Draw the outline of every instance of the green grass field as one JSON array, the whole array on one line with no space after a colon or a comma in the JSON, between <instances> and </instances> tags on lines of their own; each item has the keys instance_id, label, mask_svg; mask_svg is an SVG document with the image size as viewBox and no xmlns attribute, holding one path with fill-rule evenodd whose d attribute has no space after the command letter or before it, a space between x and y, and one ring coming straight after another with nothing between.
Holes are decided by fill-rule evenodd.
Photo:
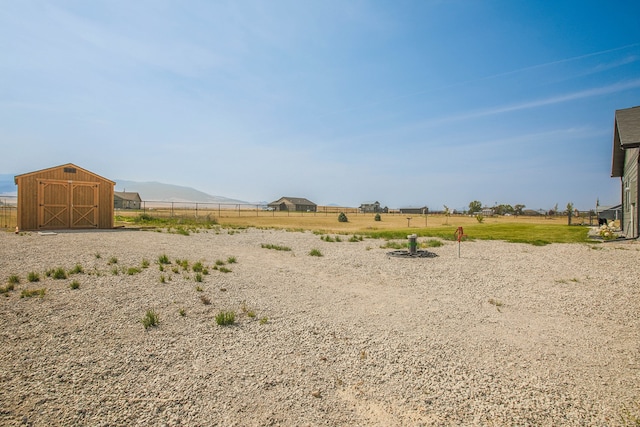
<instances>
[{"instance_id":1,"label":"green grass field","mask_svg":"<svg viewBox=\"0 0 640 427\"><path fill-rule=\"evenodd\" d=\"M542 245L553 243L579 243L592 242L588 237L589 226L575 225L567 226L567 218L562 216L554 217L487 217L481 224L473 217L466 216L418 215L382 214L381 221L375 221L372 214L348 214L348 222L339 222L335 213L293 213L281 212L259 213L227 212L225 216L210 215L195 217L186 212L181 215L165 216L157 211L141 215L138 211L116 216L116 225L167 228L171 227L204 228L219 227L237 229L253 227L283 229L298 231L306 230L320 233L357 234L374 238L393 239L406 239L407 235L414 234L423 237L436 237L454 241L457 228L462 226L467 239L499 240Z\"/></svg>"}]
</instances>

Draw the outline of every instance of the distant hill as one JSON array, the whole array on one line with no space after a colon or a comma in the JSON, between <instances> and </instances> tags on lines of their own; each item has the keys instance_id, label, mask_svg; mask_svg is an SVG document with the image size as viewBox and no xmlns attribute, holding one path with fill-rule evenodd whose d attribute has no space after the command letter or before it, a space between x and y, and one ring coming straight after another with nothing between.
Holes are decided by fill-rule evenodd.
<instances>
[{"instance_id":1,"label":"distant hill","mask_svg":"<svg viewBox=\"0 0 640 427\"><path fill-rule=\"evenodd\" d=\"M115 191L138 192L143 201L182 202L214 203L235 204L247 204L250 202L219 196L211 195L190 187L181 186L156 182L140 182L116 179Z\"/></svg>"}]
</instances>

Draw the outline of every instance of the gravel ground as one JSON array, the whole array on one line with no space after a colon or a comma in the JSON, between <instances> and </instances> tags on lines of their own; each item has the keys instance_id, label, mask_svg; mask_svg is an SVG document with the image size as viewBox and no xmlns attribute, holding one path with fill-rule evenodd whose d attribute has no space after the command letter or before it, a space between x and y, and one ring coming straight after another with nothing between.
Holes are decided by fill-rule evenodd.
<instances>
[{"instance_id":1,"label":"gravel ground","mask_svg":"<svg viewBox=\"0 0 640 427\"><path fill-rule=\"evenodd\" d=\"M13 274L21 281L0 298L0 425L182 426L343 425L417 426L422 425L625 425L640 416L640 243L635 241L598 244L555 244L541 247L492 241L463 242L459 258L457 242L429 249L437 257L408 259L390 257L381 240L326 242L311 233L251 229L242 231L212 230L189 235L136 231L0 234L0 279L5 287ZM176 260L201 261L209 270L200 283L192 269L174 271ZM57 281L44 272L60 267L71 271L78 263L85 271ZM141 320L150 308L159 315L159 326L145 329ZM235 325L218 326L217 313L235 311ZM22 290L47 288L44 296L21 297ZM157 259L165 253L172 262L161 273ZM262 244L288 246L291 251L262 248ZM38 283L26 280L30 271L40 274ZM308 256L315 247L323 256ZM140 272L126 273L135 266Z\"/></svg>"}]
</instances>

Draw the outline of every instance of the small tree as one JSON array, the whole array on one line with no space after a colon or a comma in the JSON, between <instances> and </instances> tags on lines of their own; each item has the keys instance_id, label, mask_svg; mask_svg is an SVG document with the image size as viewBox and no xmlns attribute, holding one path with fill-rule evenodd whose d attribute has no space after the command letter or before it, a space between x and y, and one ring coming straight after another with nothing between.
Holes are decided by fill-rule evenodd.
<instances>
[{"instance_id":1,"label":"small tree","mask_svg":"<svg viewBox=\"0 0 640 427\"><path fill-rule=\"evenodd\" d=\"M573 204L570 202L569 202L566 207L567 211L568 223L568 225L571 225L573 210Z\"/></svg>"},{"instance_id":2,"label":"small tree","mask_svg":"<svg viewBox=\"0 0 640 427\"><path fill-rule=\"evenodd\" d=\"M381 217L379 213L377 213L374 218L375 221L381 221Z\"/></svg>"},{"instance_id":3,"label":"small tree","mask_svg":"<svg viewBox=\"0 0 640 427\"><path fill-rule=\"evenodd\" d=\"M341 211L338 217L338 221L341 222L348 222L348 219L345 213Z\"/></svg>"},{"instance_id":4,"label":"small tree","mask_svg":"<svg viewBox=\"0 0 640 427\"><path fill-rule=\"evenodd\" d=\"M468 213L471 215L482 212L482 204L480 201L476 200L475 200L469 203L469 209Z\"/></svg>"},{"instance_id":5,"label":"small tree","mask_svg":"<svg viewBox=\"0 0 640 427\"><path fill-rule=\"evenodd\" d=\"M523 215L523 210L526 206L522 204L516 204L514 207L514 213L516 216L519 215Z\"/></svg>"},{"instance_id":6,"label":"small tree","mask_svg":"<svg viewBox=\"0 0 640 427\"><path fill-rule=\"evenodd\" d=\"M451 214L449 207L447 205L443 205L444 207L444 214L446 218L446 223L448 226L448 221Z\"/></svg>"}]
</instances>

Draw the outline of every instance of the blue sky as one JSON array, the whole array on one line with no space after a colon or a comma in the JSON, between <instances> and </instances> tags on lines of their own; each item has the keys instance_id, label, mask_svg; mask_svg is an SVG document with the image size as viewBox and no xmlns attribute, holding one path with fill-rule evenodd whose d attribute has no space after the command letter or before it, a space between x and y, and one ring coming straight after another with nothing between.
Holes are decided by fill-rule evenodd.
<instances>
[{"instance_id":1,"label":"blue sky","mask_svg":"<svg viewBox=\"0 0 640 427\"><path fill-rule=\"evenodd\" d=\"M580 209L619 202L619 179L610 178L614 110L640 105L640 4L636 1L526 1L522 0L360 1L89 1L3 1L0 13L0 173L19 174L70 162L113 180L155 181L193 187L211 194L251 201L272 201L283 195L305 197L319 204L355 205L376 200L390 207L417 206L464 208L474 199L488 206L501 203L546 209L572 202Z\"/></svg>"}]
</instances>

